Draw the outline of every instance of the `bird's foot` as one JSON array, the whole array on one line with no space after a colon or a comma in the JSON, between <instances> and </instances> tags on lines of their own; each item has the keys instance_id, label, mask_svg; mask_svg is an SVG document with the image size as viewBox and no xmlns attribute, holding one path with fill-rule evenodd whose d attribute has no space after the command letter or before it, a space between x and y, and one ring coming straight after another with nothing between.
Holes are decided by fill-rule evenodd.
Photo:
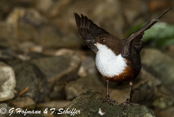
<instances>
[{"instance_id":1,"label":"bird's foot","mask_svg":"<svg viewBox=\"0 0 174 117\"><path fill-rule=\"evenodd\" d=\"M106 97L103 101L103 104L105 102L109 102L107 103L113 106L114 106L113 103L119 104L118 103L118 102L109 97L111 96L107 95L106 95Z\"/></svg>"},{"instance_id":2,"label":"bird's foot","mask_svg":"<svg viewBox=\"0 0 174 117\"><path fill-rule=\"evenodd\" d=\"M124 105L128 104L132 105L130 101L130 98L127 98L125 102L123 102Z\"/></svg>"},{"instance_id":3,"label":"bird's foot","mask_svg":"<svg viewBox=\"0 0 174 117\"><path fill-rule=\"evenodd\" d=\"M123 105L124 106L123 109L124 111L126 109L128 105L134 106L133 105L130 101L130 98L127 98L125 102L124 102L119 105Z\"/></svg>"}]
</instances>

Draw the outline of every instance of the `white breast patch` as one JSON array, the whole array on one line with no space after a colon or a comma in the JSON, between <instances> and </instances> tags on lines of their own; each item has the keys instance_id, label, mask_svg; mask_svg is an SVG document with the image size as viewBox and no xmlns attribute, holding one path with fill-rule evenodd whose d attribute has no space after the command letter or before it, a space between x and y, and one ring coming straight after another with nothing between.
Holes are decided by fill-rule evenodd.
<instances>
[{"instance_id":1,"label":"white breast patch","mask_svg":"<svg viewBox=\"0 0 174 117\"><path fill-rule=\"evenodd\" d=\"M126 62L125 60L121 55L120 53L118 56L110 49L105 45L97 43L98 44L94 44L97 46L98 50L97 54L96 55L96 66L99 72L105 76L110 77L114 77L112 76L118 75L123 72L123 71L127 65L126 66Z\"/></svg>"}]
</instances>

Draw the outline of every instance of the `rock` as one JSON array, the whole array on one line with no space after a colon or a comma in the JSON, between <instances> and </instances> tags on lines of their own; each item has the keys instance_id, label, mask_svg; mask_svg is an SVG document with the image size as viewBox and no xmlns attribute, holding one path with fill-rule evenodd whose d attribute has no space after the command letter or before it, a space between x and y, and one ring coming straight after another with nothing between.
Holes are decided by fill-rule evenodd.
<instances>
[{"instance_id":1,"label":"rock","mask_svg":"<svg viewBox=\"0 0 174 117\"><path fill-rule=\"evenodd\" d=\"M31 59L29 60L39 59L47 57L51 57L48 55L46 55L42 53L32 52L25 54Z\"/></svg>"},{"instance_id":2,"label":"rock","mask_svg":"<svg viewBox=\"0 0 174 117\"><path fill-rule=\"evenodd\" d=\"M170 44L164 52L172 58L174 58L174 53L173 55L174 51L174 44L171 45Z\"/></svg>"},{"instance_id":3,"label":"rock","mask_svg":"<svg viewBox=\"0 0 174 117\"><path fill-rule=\"evenodd\" d=\"M31 98L27 97L20 97L22 98L17 98L13 100L10 101L10 104L15 107L20 108L27 108L34 109L35 105L35 103Z\"/></svg>"},{"instance_id":4,"label":"rock","mask_svg":"<svg viewBox=\"0 0 174 117\"><path fill-rule=\"evenodd\" d=\"M164 109L173 105L174 104L174 100L173 97L167 98L163 97L159 97L161 98L157 98L155 101L154 99L153 106L159 108L160 109Z\"/></svg>"},{"instance_id":5,"label":"rock","mask_svg":"<svg viewBox=\"0 0 174 117\"><path fill-rule=\"evenodd\" d=\"M78 56L74 55L72 56L66 55L62 55L64 56L52 57L46 57L32 60L31 62L37 66L45 76L49 84L46 85L48 86L50 91L49 96L50 99L63 99L65 98L65 94L64 89L66 83L77 78L77 74L81 61L81 60Z\"/></svg>"},{"instance_id":6,"label":"rock","mask_svg":"<svg viewBox=\"0 0 174 117\"><path fill-rule=\"evenodd\" d=\"M65 84L67 83L63 83L58 81L55 83L54 82L54 86L53 84L51 88L50 87L49 99L52 100L61 100L65 99L66 95L65 94Z\"/></svg>"},{"instance_id":7,"label":"rock","mask_svg":"<svg viewBox=\"0 0 174 117\"><path fill-rule=\"evenodd\" d=\"M29 97L36 102L41 102L45 100L46 97L47 99L48 93L48 83L44 75L39 69L39 68L32 64L28 62L24 62L17 60L13 60L6 62L13 67L15 71L16 75L16 89L18 93L19 96L25 97ZM24 91L27 87L28 87L28 90ZM20 93L23 92L22 94Z\"/></svg>"},{"instance_id":8,"label":"rock","mask_svg":"<svg viewBox=\"0 0 174 117\"><path fill-rule=\"evenodd\" d=\"M155 107L154 110L156 109L160 110L164 110L174 105L174 97L173 93L172 93L169 91L164 86L160 85L158 88L157 94L155 98L152 103L152 106Z\"/></svg>"},{"instance_id":9,"label":"rock","mask_svg":"<svg viewBox=\"0 0 174 117\"><path fill-rule=\"evenodd\" d=\"M174 92L174 63L173 59L172 59L166 55L159 51L155 49L144 49L143 48L141 57L142 63L146 68L147 71L151 72L151 73L156 75L159 80L160 80L162 84L168 88L171 92Z\"/></svg>"},{"instance_id":10,"label":"rock","mask_svg":"<svg viewBox=\"0 0 174 117\"><path fill-rule=\"evenodd\" d=\"M60 50L56 51L54 55L56 56L67 55L74 55L75 53L76 52L70 49L61 48L63 49L58 49Z\"/></svg>"},{"instance_id":11,"label":"rock","mask_svg":"<svg viewBox=\"0 0 174 117\"><path fill-rule=\"evenodd\" d=\"M86 72L86 74L94 74L98 73L96 69L95 62L95 58L91 57L92 56L88 56L83 60L82 65L82 66Z\"/></svg>"},{"instance_id":12,"label":"rock","mask_svg":"<svg viewBox=\"0 0 174 117\"><path fill-rule=\"evenodd\" d=\"M51 8L48 15L51 17L55 17L56 15L61 13L61 11L59 11L60 9L65 10L64 8L70 5L70 3L73 3L69 0L62 0L58 1L54 2L54 3ZM57 7L57 8L56 9L56 7Z\"/></svg>"},{"instance_id":13,"label":"rock","mask_svg":"<svg viewBox=\"0 0 174 117\"><path fill-rule=\"evenodd\" d=\"M11 99L15 96L14 94L14 90L16 89L14 89L16 86L16 81L14 72L13 68L12 68L4 63L2 62L0 62L0 90L1 88L0 93L0 101L5 101Z\"/></svg>"},{"instance_id":14,"label":"rock","mask_svg":"<svg viewBox=\"0 0 174 117\"><path fill-rule=\"evenodd\" d=\"M37 0L36 3L36 8L45 13L49 13L48 12L51 8L54 3L52 0Z\"/></svg>"},{"instance_id":15,"label":"rock","mask_svg":"<svg viewBox=\"0 0 174 117\"><path fill-rule=\"evenodd\" d=\"M64 31L56 26L52 26L48 24L47 19L43 16L35 9L28 8L16 7L9 15L5 23L3 21L2 26L0 23L0 29L5 29L1 31L6 33L0 35L0 39L4 40L4 44L2 45L8 45L11 47L16 49L16 48L20 47L21 43L31 42L35 44L33 45L37 45L37 48L31 49L33 50L42 51L42 47L45 48L63 48L61 47L68 48L80 48L82 44L82 39L77 38L74 33L64 35ZM15 46L18 45L20 46Z\"/></svg>"},{"instance_id":16,"label":"rock","mask_svg":"<svg viewBox=\"0 0 174 117\"><path fill-rule=\"evenodd\" d=\"M68 101L62 100L60 101L54 101L46 102L38 104L37 105L38 108L45 108L43 109L48 108L54 108L59 109L66 106L70 104L71 101Z\"/></svg>"},{"instance_id":17,"label":"rock","mask_svg":"<svg viewBox=\"0 0 174 117\"><path fill-rule=\"evenodd\" d=\"M81 65L78 72L78 76L83 77L85 77L89 72L89 74L93 74L95 72L96 74L96 69L94 59L92 57L88 56L86 56L84 51L77 50L73 50L62 48L63 49L58 49L60 50L56 51L54 55L57 56L65 55L69 55L71 56L76 55L80 57L82 61Z\"/></svg>"},{"instance_id":18,"label":"rock","mask_svg":"<svg viewBox=\"0 0 174 117\"><path fill-rule=\"evenodd\" d=\"M141 71L137 79L137 82L135 79L135 82L133 86L132 97L132 101L136 103L139 103L149 105L147 104L151 105L152 103L152 102L157 95L158 91L157 89L160 84L161 86L161 84L160 80L156 79L157 78L143 67L142 66Z\"/></svg>"},{"instance_id":19,"label":"rock","mask_svg":"<svg viewBox=\"0 0 174 117\"><path fill-rule=\"evenodd\" d=\"M122 38L124 20L121 12L120 11L121 9L119 0L113 0L102 2L98 0L94 0L92 4L88 1L87 0L81 1L75 1L65 0L53 1L43 0L49 3L47 4L38 2L38 7L49 20L52 27L47 26L43 27L41 31L37 33L38 37L36 40L39 40L39 44L40 44L45 48L73 48L80 48L84 45L83 41L77 31L77 28L75 22L74 16L73 14L78 11L82 11L78 14L82 13L92 19L97 23L99 23L98 25L102 27L105 27L107 31L118 36L118 37ZM90 6L86 8L86 4L90 4ZM47 7L41 6L43 7L39 7L43 4ZM103 22L108 21L107 24ZM69 10L66 9L68 8ZM48 9L50 10L45 10Z\"/></svg>"},{"instance_id":20,"label":"rock","mask_svg":"<svg viewBox=\"0 0 174 117\"><path fill-rule=\"evenodd\" d=\"M63 33L63 29L61 29L51 26L45 25L47 26L41 26L43 27L39 29L35 38L36 42L38 43L45 48L49 49L52 48L57 48L55 49L64 48L71 48L76 49L80 48L82 44L83 44L82 39L78 38L73 34L75 33L71 34L65 34Z\"/></svg>"},{"instance_id":21,"label":"rock","mask_svg":"<svg viewBox=\"0 0 174 117\"><path fill-rule=\"evenodd\" d=\"M33 4L35 4L35 1L34 0L26 1L21 0L23 1L19 0L14 0L10 2L8 2L0 1L0 7L1 13L3 17L2 16L3 19L6 18L7 14L9 14L14 8L18 6L19 8L19 6L24 7L28 7L26 8L31 7L33 7Z\"/></svg>"},{"instance_id":22,"label":"rock","mask_svg":"<svg viewBox=\"0 0 174 117\"><path fill-rule=\"evenodd\" d=\"M148 107L133 103L132 102L132 106L130 105L116 105L115 103L111 102L113 105L113 106L107 103L108 102L103 103L104 98L103 97L102 95L97 92L93 90L89 90L83 93L71 102L67 108L70 110L75 109L78 111L79 109L80 111L80 113L75 114L78 116L88 117L89 116L93 117L100 116L102 112L104 115L102 116L110 117L114 115L115 116L122 116L135 117L133 116L140 117L153 117L154 115L152 111ZM69 116L71 116L67 114L61 116L65 117ZM101 112L99 115L99 113L99 109L100 111ZM125 109L125 110L122 109L126 108Z\"/></svg>"},{"instance_id":23,"label":"rock","mask_svg":"<svg viewBox=\"0 0 174 117\"><path fill-rule=\"evenodd\" d=\"M122 10L126 19L127 23L129 24L128 26L136 23L136 24L140 22L136 20L139 18L136 18L144 12L142 11L146 11L147 10L146 6L144 6L140 3L143 1L132 0L134 1L125 0L124 1L120 1L121 5L124 5L124 7L122 7Z\"/></svg>"},{"instance_id":24,"label":"rock","mask_svg":"<svg viewBox=\"0 0 174 117\"><path fill-rule=\"evenodd\" d=\"M83 77L87 76L87 74L83 66L82 65L79 69L78 74L78 76Z\"/></svg>"},{"instance_id":25,"label":"rock","mask_svg":"<svg viewBox=\"0 0 174 117\"><path fill-rule=\"evenodd\" d=\"M45 76L49 82L54 83L57 81L61 81L62 82L74 79L76 76L76 74L79 68L79 66L81 62L80 58L78 56L74 56L64 55L65 56L51 57L46 57L38 59L35 59L31 61L34 64L40 69L42 73L44 73Z\"/></svg>"},{"instance_id":26,"label":"rock","mask_svg":"<svg viewBox=\"0 0 174 117\"><path fill-rule=\"evenodd\" d=\"M173 107L169 107L165 109L158 109L154 110L155 115L158 117L173 117L174 113L174 107L172 106Z\"/></svg>"},{"instance_id":27,"label":"rock","mask_svg":"<svg viewBox=\"0 0 174 117\"><path fill-rule=\"evenodd\" d=\"M1 31L6 33L2 35L2 39L0 34L0 39L4 40L3 45L17 49L16 48L22 43L28 42L32 42L37 45L47 49L67 48L74 49L74 48L78 49L84 46L83 40L81 39L79 34L77 34L77 29L74 18L73 13L82 9L84 14L95 20L95 22L100 22L102 28L104 26L108 32L115 33L116 31L118 37L122 37L123 32L122 27L124 23L122 13L120 13L120 4L119 0L113 0L102 2L95 0L92 5L88 0L79 2L75 1L65 0L53 1L45 0L43 1L39 0L35 2L33 1L34 6L30 8L26 7L19 7L22 5L18 5L13 9L9 12L5 22L1 24L5 26L0 26ZM91 4L90 8L88 7L84 7L85 4ZM97 10L90 11L93 6ZM108 24L102 23L107 20ZM41 51L41 48L37 49L37 50ZM90 15L87 13L93 13ZM41 11L42 13L38 12Z\"/></svg>"},{"instance_id":28,"label":"rock","mask_svg":"<svg viewBox=\"0 0 174 117\"><path fill-rule=\"evenodd\" d=\"M80 50L75 50L64 48L60 48L62 49L59 49L52 55L56 56L69 55L71 56L76 55L80 57L82 59L83 59L86 53L84 51Z\"/></svg>"},{"instance_id":29,"label":"rock","mask_svg":"<svg viewBox=\"0 0 174 117\"><path fill-rule=\"evenodd\" d=\"M37 45L31 42L23 42L25 43L21 43L19 47L20 50L22 50L27 53L31 52L35 52L40 53L43 51L43 47L39 45Z\"/></svg>"},{"instance_id":30,"label":"rock","mask_svg":"<svg viewBox=\"0 0 174 117\"><path fill-rule=\"evenodd\" d=\"M38 27L39 27L44 24L46 19L36 10L34 9L30 9L19 7L16 8L13 9L13 10L8 16L6 20L6 21L1 24L0 25L0 29L4 29L0 31L2 32L0 38L0 39L2 43L1 44L9 47L15 49L19 47L20 47L21 43L28 42L32 42L36 43L36 41L35 41L37 37L38 31Z\"/></svg>"},{"instance_id":31,"label":"rock","mask_svg":"<svg viewBox=\"0 0 174 117\"><path fill-rule=\"evenodd\" d=\"M0 45L6 47L10 47L10 48L15 45L13 44L15 43L13 30L11 29L10 24L8 24L5 22L0 22L0 30L1 32L0 37L0 41L1 41ZM9 36L10 35L12 36Z\"/></svg>"},{"instance_id":32,"label":"rock","mask_svg":"<svg viewBox=\"0 0 174 117\"><path fill-rule=\"evenodd\" d=\"M99 92L103 95L107 94L106 93L106 88L99 80L98 76L95 74L91 74L85 77L80 78L75 81L70 82L66 85L65 89L66 95L68 97L65 97L69 100L71 100L78 96L83 92L87 90L91 89L95 90Z\"/></svg>"},{"instance_id":33,"label":"rock","mask_svg":"<svg viewBox=\"0 0 174 117\"><path fill-rule=\"evenodd\" d=\"M64 35L69 35L75 32L77 29L75 25L74 17L73 15L75 12L82 13L92 19L96 21L94 22L99 24L98 25L102 27L112 34L114 34L121 38L123 36L122 33L122 29L124 22L124 20L121 12L121 5L119 0L107 0L103 2L101 2L98 0L94 0L92 4L91 3L89 0L80 1L60 0L55 3L50 10L49 15L49 17L54 17L54 19L52 19L52 23L56 24L57 26L62 28L63 32L65 32L66 34ZM74 27L74 31L70 30L72 27L73 25ZM90 4L90 6L86 7L86 4ZM107 23L103 23L106 21L108 21ZM70 10L67 10L67 6L68 8ZM68 32L70 32L70 33L66 33ZM66 14L68 15L63 15Z\"/></svg>"},{"instance_id":34,"label":"rock","mask_svg":"<svg viewBox=\"0 0 174 117\"><path fill-rule=\"evenodd\" d=\"M42 25L45 21L45 18L35 9L29 8L31 9L26 9L21 7L18 7L14 8L12 12L11 12L7 18L7 20L6 20L8 24L12 24L11 25L16 27L18 24L19 20L21 20L29 24L36 26Z\"/></svg>"},{"instance_id":35,"label":"rock","mask_svg":"<svg viewBox=\"0 0 174 117\"><path fill-rule=\"evenodd\" d=\"M96 69L95 63L95 59L93 57L89 56L86 56L82 58L82 63L79 70L78 74L80 77L84 77L90 74L97 74L98 73Z\"/></svg>"},{"instance_id":36,"label":"rock","mask_svg":"<svg viewBox=\"0 0 174 117\"><path fill-rule=\"evenodd\" d=\"M0 49L0 59L2 60L13 59L14 55L14 51L10 49L3 47L5 48L1 47L4 49Z\"/></svg>"}]
</instances>

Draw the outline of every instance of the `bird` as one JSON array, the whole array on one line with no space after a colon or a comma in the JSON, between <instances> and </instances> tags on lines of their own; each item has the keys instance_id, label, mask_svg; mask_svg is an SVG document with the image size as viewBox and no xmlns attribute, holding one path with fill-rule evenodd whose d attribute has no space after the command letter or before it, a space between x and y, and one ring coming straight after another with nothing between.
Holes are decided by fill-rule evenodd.
<instances>
[{"instance_id":1,"label":"bird","mask_svg":"<svg viewBox=\"0 0 174 117\"><path fill-rule=\"evenodd\" d=\"M107 83L106 90L106 97L104 101L108 101L112 100L113 101L109 94L108 87L109 89L109 82L112 81L120 82L129 81L129 96L124 103L129 104L131 103L133 81L137 76L140 72L141 68L141 62L140 53L143 47L144 47L144 43L142 40L145 31L150 28L156 23L158 22L161 17L169 11L173 7L170 7L157 17L151 20L139 29L127 37L123 39L121 39L117 37L112 35L108 32L102 28L98 26L90 19L82 14L81 15L81 16L76 13L74 13L74 15L77 27L80 34L84 42L92 51L96 53L95 60L96 67L101 76L105 78Z\"/></svg>"}]
</instances>

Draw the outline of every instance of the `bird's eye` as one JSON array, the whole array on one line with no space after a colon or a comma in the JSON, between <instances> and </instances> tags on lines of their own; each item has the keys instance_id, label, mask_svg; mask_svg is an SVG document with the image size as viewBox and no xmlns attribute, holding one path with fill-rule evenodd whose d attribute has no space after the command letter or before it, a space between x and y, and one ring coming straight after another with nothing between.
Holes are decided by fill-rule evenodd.
<instances>
[{"instance_id":1,"label":"bird's eye","mask_svg":"<svg viewBox=\"0 0 174 117\"><path fill-rule=\"evenodd\" d=\"M101 42L104 43L106 41L105 38L101 38Z\"/></svg>"}]
</instances>

